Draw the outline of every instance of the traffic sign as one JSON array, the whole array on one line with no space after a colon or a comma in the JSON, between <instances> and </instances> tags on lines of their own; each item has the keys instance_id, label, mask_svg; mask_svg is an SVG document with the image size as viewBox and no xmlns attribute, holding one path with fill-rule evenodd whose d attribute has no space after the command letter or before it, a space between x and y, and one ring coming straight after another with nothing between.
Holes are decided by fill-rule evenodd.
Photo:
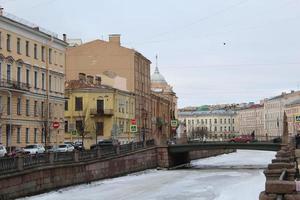
<instances>
[{"instance_id":1,"label":"traffic sign","mask_svg":"<svg viewBox=\"0 0 300 200\"><path fill-rule=\"evenodd\" d=\"M178 121L176 120L171 120L171 127L177 127L178 125Z\"/></svg>"},{"instance_id":2,"label":"traffic sign","mask_svg":"<svg viewBox=\"0 0 300 200\"><path fill-rule=\"evenodd\" d=\"M131 119L131 125L136 125L136 119Z\"/></svg>"},{"instance_id":3,"label":"traffic sign","mask_svg":"<svg viewBox=\"0 0 300 200\"><path fill-rule=\"evenodd\" d=\"M137 125L130 125L130 132L134 132L133 133L137 132Z\"/></svg>"},{"instance_id":4,"label":"traffic sign","mask_svg":"<svg viewBox=\"0 0 300 200\"><path fill-rule=\"evenodd\" d=\"M60 123L56 121L52 123L52 127L56 129L60 127Z\"/></svg>"}]
</instances>

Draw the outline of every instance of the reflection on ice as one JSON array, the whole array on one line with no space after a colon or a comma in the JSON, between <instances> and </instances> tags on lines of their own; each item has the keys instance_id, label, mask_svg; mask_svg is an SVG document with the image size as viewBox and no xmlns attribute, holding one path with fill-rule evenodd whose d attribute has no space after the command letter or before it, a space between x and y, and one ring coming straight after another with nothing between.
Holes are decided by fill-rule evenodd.
<instances>
[{"instance_id":1,"label":"reflection on ice","mask_svg":"<svg viewBox=\"0 0 300 200\"><path fill-rule=\"evenodd\" d=\"M123 200L165 200L169 199L180 200L184 199L189 200L232 200L239 199L248 200L258 199L259 192L264 189L264 183L265 179L262 170L233 170L211 169L203 170L177 170L171 171L159 170L149 170L142 172L136 173L123 177L98 181L88 185L82 185L68 188L28 198L33 200L38 199L46 200L50 199L57 200L63 200L67 199L80 200L118 199ZM251 151L238 151L237 153L229 154L195 161L191 162L194 167L200 167L204 165L208 166L257 165L267 165L275 155L275 152Z\"/></svg>"}]
</instances>

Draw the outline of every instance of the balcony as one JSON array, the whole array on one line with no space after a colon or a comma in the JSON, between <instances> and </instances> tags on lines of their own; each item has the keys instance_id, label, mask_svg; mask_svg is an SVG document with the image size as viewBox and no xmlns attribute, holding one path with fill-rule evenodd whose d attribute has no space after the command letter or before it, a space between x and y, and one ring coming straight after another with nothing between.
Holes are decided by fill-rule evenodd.
<instances>
[{"instance_id":1,"label":"balcony","mask_svg":"<svg viewBox=\"0 0 300 200\"><path fill-rule=\"evenodd\" d=\"M4 79L0 79L0 87L2 87L15 90L28 91L30 90L30 85L26 83L15 81Z\"/></svg>"},{"instance_id":2,"label":"balcony","mask_svg":"<svg viewBox=\"0 0 300 200\"><path fill-rule=\"evenodd\" d=\"M94 116L110 116L114 115L114 113L113 109L90 109L90 114Z\"/></svg>"}]
</instances>

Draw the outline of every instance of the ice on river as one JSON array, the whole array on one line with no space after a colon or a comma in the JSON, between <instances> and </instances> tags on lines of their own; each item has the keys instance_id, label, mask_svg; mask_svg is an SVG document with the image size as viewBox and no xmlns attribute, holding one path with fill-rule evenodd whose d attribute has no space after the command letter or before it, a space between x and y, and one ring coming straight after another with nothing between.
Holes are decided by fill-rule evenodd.
<instances>
[{"instance_id":1,"label":"ice on river","mask_svg":"<svg viewBox=\"0 0 300 200\"><path fill-rule=\"evenodd\" d=\"M64 200L68 199L77 200L100 200L104 199L115 200L207 200L251 200L258 199L259 194L264 188L265 179L262 170L254 169L197 169L198 166L217 166L219 165L224 166L241 165L239 166L258 165L267 165L275 155L275 152L259 151L245 151L243 150L236 153L228 154L195 161L192 163L196 168L184 170L148 170L122 177L104 180L78 186L71 187L44 194L26 198L32 200L38 199L41 200Z\"/></svg>"}]
</instances>

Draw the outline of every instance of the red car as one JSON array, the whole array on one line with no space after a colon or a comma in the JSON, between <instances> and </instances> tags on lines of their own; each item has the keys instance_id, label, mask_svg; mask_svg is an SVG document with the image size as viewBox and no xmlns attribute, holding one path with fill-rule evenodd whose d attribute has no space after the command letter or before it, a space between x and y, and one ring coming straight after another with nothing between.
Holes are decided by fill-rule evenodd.
<instances>
[{"instance_id":1,"label":"red car","mask_svg":"<svg viewBox=\"0 0 300 200\"><path fill-rule=\"evenodd\" d=\"M229 140L229 142L240 143L249 143L253 141L253 138L251 136L247 135L243 135L236 137Z\"/></svg>"}]
</instances>

